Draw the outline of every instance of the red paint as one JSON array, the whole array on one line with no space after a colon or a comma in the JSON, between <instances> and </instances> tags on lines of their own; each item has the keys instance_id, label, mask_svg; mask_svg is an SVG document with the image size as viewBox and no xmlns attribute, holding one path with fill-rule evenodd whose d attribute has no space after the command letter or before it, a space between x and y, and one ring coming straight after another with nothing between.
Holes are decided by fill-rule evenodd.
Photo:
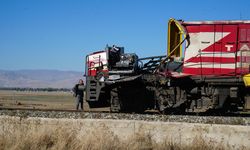
<instances>
[{"instance_id":1,"label":"red paint","mask_svg":"<svg viewBox=\"0 0 250 150\"><path fill-rule=\"evenodd\" d=\"M96 76L98 72L100 72L104 73L104 77L105 76L107 75L109 71L108 70L104 70L98 71L95 69L91 70L88 70L88 76Z\"/></svg>"},{"instance_id":2,"label":"red paint","mask_svg":"<svg viewBox=\"0 0 250 150\"><path fill-rule=\"evenodd\" d=\"M204 44L205 49L199 49L200 54L195 54L189 55L190 59L186 60L184 63L187 67L183 66L183 73L198 76L202 75L209 76L213 75L226 76L230 76L248 74L250 68L245 66L250 66L250 21L218 21L214 22L210 21L209 22L203 21L205 22L183 22L182 24L185 28L187 32L190 36L194 36L198 37L198 42L194 43L191 42L190 45L195 44L197 48L202 47L202 44ZM210 64L211 68L206 68L202 67L202 63ZM188 66L189 63L196 63L197 65L191 66L191 65ZM207 34L210 35L210 39L203 35ZM242 67L241 63L244 63L245 67ZM227 68L226 64L231 64ZM201 64L201 68L196 66ZM242 51L248 51L247 54ZM236 64L234 66L232 69L232 64ZM214 41L217 37L218 41ZM220 68L220 64L224 67ZM211 38L212 35L215 38ZM202 34L201 38L199 36Z\"/></svg>"},{"instance_id":3,"label":"red paint","mask_svg":"<svg viewBox=\"0 0 250 150\"><path fill-rule=\"evenodd\" d=\"M213 75L228 76L235 76L235 69L229 69L213 68L185 68L185 74L196 75Z\"/></svg>"}]
</instances>

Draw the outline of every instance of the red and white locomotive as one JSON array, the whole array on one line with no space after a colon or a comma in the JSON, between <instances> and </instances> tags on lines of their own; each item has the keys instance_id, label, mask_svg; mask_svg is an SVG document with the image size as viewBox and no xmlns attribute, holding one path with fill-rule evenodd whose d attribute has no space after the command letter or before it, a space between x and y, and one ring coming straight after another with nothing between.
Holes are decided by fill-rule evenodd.
<instances>
[{"instance_id":1,"label":"red and white locomotive","mask_svg":"<svg viewBox=\"0 0 250 150\"><path fill-rule=\"evenodd\" d=\"M167 55L140 58L135 54L124 53L124 48L115 46L111 47L107 46L105 50L94 53L86 56L87 101L91 107L111 106L111 111L143 111L146 109L157 109L163 112L178 112L182 113L187 112L231 112L246 111L250 109L250 44L250 21L217 21L187 22L179 20L170 19L168 25L168 43Z\"/></svg>"}]
</instances>

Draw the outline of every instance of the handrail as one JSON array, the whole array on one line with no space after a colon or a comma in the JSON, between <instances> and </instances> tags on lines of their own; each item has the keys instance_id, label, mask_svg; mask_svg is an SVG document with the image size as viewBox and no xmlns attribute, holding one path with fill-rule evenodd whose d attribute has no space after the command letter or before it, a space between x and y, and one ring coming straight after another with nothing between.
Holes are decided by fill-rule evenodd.
<instances>
[{"instance_id":1,"label":"handrail","mask_svg":"<svg viewBox=\"0 0 250 150\"><path fill-rule=\"evenodd\" d=\"M159 69L161 65L167 61L175 51L181 44L183 44L184 41L189 38L189 36L185 36L185 38L178 44L176 46L165 59L164 58L156 68L153 73L157 73L155 72Z\"/></svg>"}]
</instances>

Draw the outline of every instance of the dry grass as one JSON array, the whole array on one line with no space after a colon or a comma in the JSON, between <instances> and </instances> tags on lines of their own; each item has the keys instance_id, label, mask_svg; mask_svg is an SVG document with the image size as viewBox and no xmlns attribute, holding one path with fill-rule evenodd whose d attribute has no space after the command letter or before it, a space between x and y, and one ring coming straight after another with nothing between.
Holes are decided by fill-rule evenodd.
<instances>
[{"instance_id":1,"label":"dry grass","mask_svg":"<svg viewBox=\"0 0 250 150\"><path fill-rule=\"evenodd\" d=\"M75 98L72 93L68 92L45 92L41 91L37 92L33 91L10 91L0 90L0 108L19 108L24 109L22 108L35 109L45 109L66 110L70 110L75 109ZM93 108L95 109L90 109L93 111L109 111L109 108ZM84 106L84 110L88 111L90 110L87 103L85 101Z\"/></svg>"},{"instance_id":2,"label":"dry grass","mask_svg":"<svg viewBox=\"0 0 250 150\"><path fill-rule=\"evenodd\" d=\"M221 147L216 147L210 144L207 144L203 138L197 137L191 145L184 146L174 142L169 138L167 138L160 143L156 143L152 138L150 134L140 133L135 134L131 137L124 139L118 139L118 137L108 130L95 130L87 132L81 132L80 128L76 127L76 128L65 126L64 127L55 125L53 126L45 126L37 128L31 128L28 126L16 127L16 129L12 130L5 131L0 133L0 149L3 150L53 150L92 150L151 150L155 149L164 150L197 150L224 149ZM15 125L18 126L18 124Z\"/></svg>"},{"instance_id":3,"label":"dry grass","mask_svg":"<svg viewBox=\"0 0 250 150\"><path fill-rule=\"evenodd\" d=\"M0 90L0 107L4 108L8 107L9 108L25 108L44 109L70 109L74 108L74 99L71 93L69 92L40 92L14 91L4 91Z\"/></svg>"}]
</instances>

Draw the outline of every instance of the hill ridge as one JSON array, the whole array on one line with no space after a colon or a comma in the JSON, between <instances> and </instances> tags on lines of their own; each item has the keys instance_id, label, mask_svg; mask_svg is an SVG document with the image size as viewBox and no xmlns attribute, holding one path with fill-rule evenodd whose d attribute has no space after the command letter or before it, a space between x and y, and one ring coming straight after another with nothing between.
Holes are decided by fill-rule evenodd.
<instances>
[{"instance_id":1,"label":"hill ridge","mask_svg":"<svg viewBox=\"0 0 250 150\"><path fill-rule=\"evenodd\" d=\"M31 88L72 88L75 83L81 78L84 78L82 72L74 71L64 71L58 70L40 69L30 70L32 69L12 70L1 70L0 68L0 87L10 87Z\"/></svg>"}]
</instances>

